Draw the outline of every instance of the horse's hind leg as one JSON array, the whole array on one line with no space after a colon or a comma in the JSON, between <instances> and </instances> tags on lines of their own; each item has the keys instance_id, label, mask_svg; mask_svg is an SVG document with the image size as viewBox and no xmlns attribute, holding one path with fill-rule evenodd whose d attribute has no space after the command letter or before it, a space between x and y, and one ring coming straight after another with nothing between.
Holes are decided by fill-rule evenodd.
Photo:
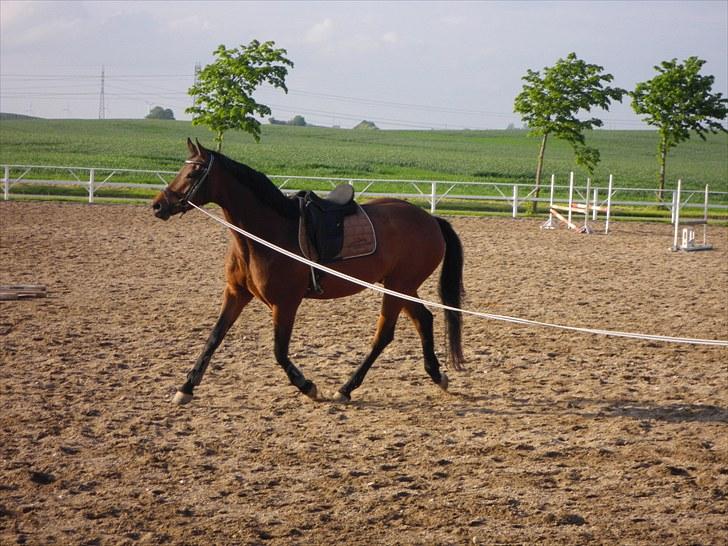
<instances>
[{"instance_id":1,"label":"horse's hind leg","mask_svg":"<svg viewBox=\"0 0 728 546\"><path fill-rule=\"evenodd\" d=\"M394 333L397 320L403 305L403 300L385 294L383 299L381 311L376 331L370 352L364 360L355 371L350 378L339 390L335 398L337 401L348 401L351 397L351 392L362 384L366 374L374 362L386 347L394 338Z\"/></svg>"},{"instance_id":2,"label":"horse's hind leg","mask_svg":"<svg viewBox=\"0 0 728 546\"><path fill-rule=\"evenodd\" d=\"M426 371L433 381L445 391L448 387L448 379L445 373L440 371L440 366L434 350L433 315L424 305L414 302L407 302L404 306L405 312L413 322L421 339L425 363L424 366Z\"/></svg>"},{"instance_id":3,"label":"horse's hind leg","mask_svg":"<svg viewBox=\"0 0 728 546\"><path fill-rule=\"evenodd\" d=\"M210 360L213 354L220 344L229 329L239 316L245 305L251 300L252 296L248 290L242 287L232 288L228 286L224 293L221 313L210 335L202 352L191 370L188 374L186 382L178 390L173 401L177 404L185 404L192 400L194 386L198 386L201 382Z\"/></svg>"}]
</instances>

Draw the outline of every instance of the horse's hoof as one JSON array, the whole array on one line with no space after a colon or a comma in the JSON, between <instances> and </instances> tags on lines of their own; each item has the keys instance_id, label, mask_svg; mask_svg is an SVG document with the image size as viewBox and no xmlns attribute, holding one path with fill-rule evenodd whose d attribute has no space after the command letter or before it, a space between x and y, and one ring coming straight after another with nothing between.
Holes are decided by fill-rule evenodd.
<instances>
[{"instance_id":1,"label":"horse's hoof","mask_svg":"<svg viewBox=\"0 0 728 546\"><path fill-rule=\"evenodd\" d=\"M335 395L333 397L333 401L339 403L347 403L351 401L351 397L339 391L337 391Z\"/></svg>"},{"instance_id":2,"label":"horse's hoof","mask_svg":"<svg viewBox=\"0 0 728 546\"><path fill-rule=\"evenodd\" d=\"M178 390L175 395L173 399L173 403L177 405L184 405L188 403L192 400L193 396L192 394L185 393Z\"/></svg>"},{"instance_id":3,"label":"horse's hoof","mask_svg":"<svg viewBox=\"0 0 728 546\"><path fill-rule=\"evenodd\" d=\"M444 372L441 372L441 379L439 385L439 386L443 391L447 392L448 390L449 384L449 380L447 376Z\"/></svg>"},{"instance_id":4,"label":"horse's hoof","mask_svg":"<svg viewBox=\"0 0 728 546\"><path fill-rule=\"evenodd\" d=\"M311 384L306 393L305 393L307 397L314 401L321 401L322 399L321 394L318 389L314 383L311 383Z\"/></svg>"}]
</instances>

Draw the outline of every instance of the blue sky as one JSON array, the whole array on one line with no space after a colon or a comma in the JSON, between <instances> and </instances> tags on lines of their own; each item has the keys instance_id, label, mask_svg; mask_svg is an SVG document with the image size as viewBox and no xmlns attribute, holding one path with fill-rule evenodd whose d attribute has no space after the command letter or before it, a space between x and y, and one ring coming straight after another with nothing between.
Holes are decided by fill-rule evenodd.
<instances>
[{"instance_id":1,"label":"blue sky","mask_svg":"<svg viewBox=\"0 0 728 546\"><path fill-rule=\"evenodd\" d=\"M715 76L714 90L728 96L728 1L688 2L545 1L473 2L133 2L32 2L0 1L0 111L56 118L96 118L99 114L100 75L103 65L106 118L141 118L155 105L172 108L178 119L190 119L183 111L191 103L186 91L192 83L195 65L213 61L212 51L220 44L232 47L255 40L273 40L296 63L287 80L290 92L261 88L255 98L272 107L275 118L288 119L299 113L310 123L349 127L366 118L383 128L505 128L508 124L521 125L512 105L527 69L539 70L573 51L587 62L599 64L615 76L614 84L628 89L654 75L654 66L662 61L695 55L707 61L703 71ZM626 100L600 115L607 128L644 128Z\"/></svg>"}]
</instances>

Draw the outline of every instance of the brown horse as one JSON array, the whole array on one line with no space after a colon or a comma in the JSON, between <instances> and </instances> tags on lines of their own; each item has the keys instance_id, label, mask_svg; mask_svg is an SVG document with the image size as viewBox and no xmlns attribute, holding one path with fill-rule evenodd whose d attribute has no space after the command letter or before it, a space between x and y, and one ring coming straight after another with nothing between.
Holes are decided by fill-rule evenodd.
<instances>
[{"instance_id":1,"label":"brown horse","mask_svg":"<svg viewBox=\"0 0 728 546\"><path fill-rule=\"evenodd\" d=\"M174 399L180 405L192 400L193 389L200 384L211 357L245 306L255 296L271 309L274 328L274 355L292 384L312 399L319 399L319 391L288 358L289 343L297 311L304 298L325 299L341 298L362 291L361 287L332 275L325 275L320 280L321 292L311 289L311 272L309 267L251 240L233 231L226 266L226 281L221 312L203 350ZM416 297L418 288L443 261L439 287L441 300L447 306L459 308L462 294L463 255L460 240L448 222L433 216L405 201L387 198L374 200L364 205L376 233L377 247L372 255L329 264L333 269L371 283L381 282L385 288ZM154 215L164 220L191 209L190 203L200 206L212 202L220 206L227 221L282 248L300 254L298 239L299 204L297 199L288 198L263 174L188 140L189 157L174 179L153 201ZM335 400L350 401L351 392L360 385L373 362L393 339L397 318L403 309L417 328L422 343L426 371L435 383L446 391L448 384L434 351L433 316L424 305L384 294L379 320L370 352L335 396ZM461 344L461 314L446 309L450 363L458 370L463 360Z\"/></svg>"}]
</instances>

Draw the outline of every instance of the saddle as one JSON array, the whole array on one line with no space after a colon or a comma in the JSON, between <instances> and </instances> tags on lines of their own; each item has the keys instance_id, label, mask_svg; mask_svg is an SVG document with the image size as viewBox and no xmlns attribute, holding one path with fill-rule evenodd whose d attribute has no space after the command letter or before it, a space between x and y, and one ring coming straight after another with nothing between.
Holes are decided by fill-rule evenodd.
<instances>
[{"instance_id":1,"label":"saddle","mask_svg":"<svg viewBox=\"0 0 728 546\"><path fill-rule=\"evenodd\" d=\"M325 264L371 254L376 250L376 240L373 226L367 214L354 200L354 188L347 183L338 186L324 199L312 191L301 191L296 194L299 201L301 211L299 226L299 245L304 256L309 259L318 263ZM320 272L312 271L313 289L318 293L322 293L318 281Z\"/></svg>"},{"instance_id":2,"label":"saddle","mask_svg":"<svg viewBox=\"0 0 728 546\"><path fill-rule=\"evenodd\" d=\"M297 194L302 211L301 218L310 243L317 255L316 261L320 263L329 263L336 260L342 249L344 234L344 218L357 212L357 204L353 201L354 193L353 187L347 184L342 184L333 190L327 198L322 198L312 191L302 191Z\"/></svg>"}]
</instances>

